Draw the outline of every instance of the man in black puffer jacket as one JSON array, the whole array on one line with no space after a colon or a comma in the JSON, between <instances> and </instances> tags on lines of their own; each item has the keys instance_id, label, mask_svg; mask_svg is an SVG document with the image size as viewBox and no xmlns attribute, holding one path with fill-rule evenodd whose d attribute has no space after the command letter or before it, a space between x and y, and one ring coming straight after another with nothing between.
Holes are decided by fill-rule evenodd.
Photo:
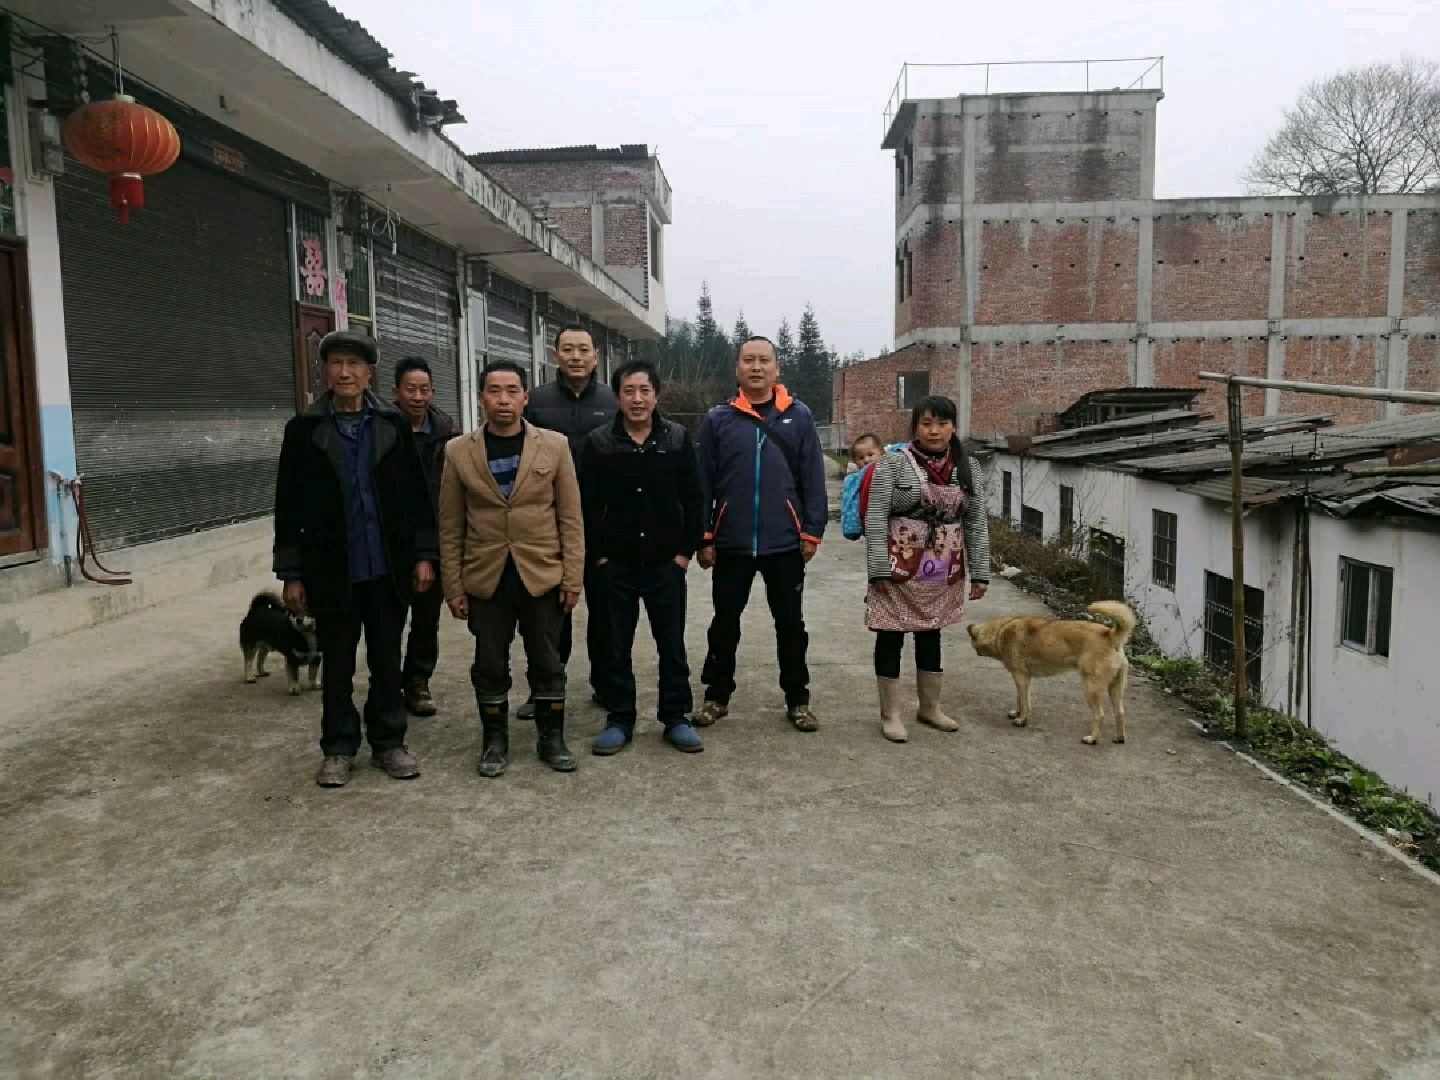
<instances>
[{"instance_id":1,"label":"man in black puffer jacket","mask_svg":"<svg viewBox=\"0 0 1440 1080\"><path fill-rule=\"evenodd\" d=\"M394 401L409 421L425 475L431 507L438 519L438 499L447 443L460 433L455 423L444 413L433 405L434 389L431 370L424 358L405 357L395 367ZM433 717L437 710L428 684L438 663L438 631L443 601L442 591L437 587L414 596L410 605L410 629L402 672L406 708L413 716Z\"/></svg>"},{"instance_id":2,"label":"man in black puffer jacket","mask_svg":"<svg viewBox=\"0 0 1440 1080\"><path fill-rule=\"evenodd\" d=\"M631 654L640 606L643 601L657 646L659 665L658 717L667 742L685 752L698 752L704 747L688 716L693 704L685 645L687 567L702 538L704 514L698 459L692 442L683 426L664 419L657 408L661 380L653 364L636 360L617 369L613 382L621 407L612 424L589 433L581 452L580 478L587 550L605 593L603 604L609 614L609 722L592 747L596 754L615 754L630 742L636 721L636 693Z\"/></svg>"},{"instance_id":3,"label":"man in black puffer jacket","mask_svg":"<svg viewBox=\"0 0 1440 1080\"><path fill-rule=\"evenodd\" d=\"M589 433L612 422L617 411L617 398L611 387L596 379L598 356L590 331L581 325L564 325L557 334L554 355L558 378L554 382L536 386L530 393L524 419L531 424L566 435L578 471L580 448ZM608 652L606 633L608 618L603 607L605 591L599 587L593 556L587 553L584 590L587 613L587 650L590 667L590 681L596 703L609 708L605 663ZM572 650L572 618L566 617L560 645L561 657L567 664ZM529 702L516 713L521 719L533 719L533 705Z\"/></svg>"}]
</instances>

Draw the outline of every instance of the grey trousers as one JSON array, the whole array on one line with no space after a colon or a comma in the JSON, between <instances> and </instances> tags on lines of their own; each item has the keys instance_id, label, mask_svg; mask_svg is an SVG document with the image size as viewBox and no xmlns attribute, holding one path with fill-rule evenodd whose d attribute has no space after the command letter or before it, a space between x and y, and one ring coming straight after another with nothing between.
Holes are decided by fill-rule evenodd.
<instances>
[{"instance_id":1,"label":"grey trousers","mask_svg":"<svg viewBox=\"0 0 1440 1080\"><path fill-rule=\"evenodd\" d=\"M559 651L565 617L557 588L535 598L528 593L513 562L508 561L493 595L487 599L468 597L468 627L475 639L474 661L471 668L471 679L479 704L498 704L506 701L512 684L510 672L510 648L518 625L527 658L527 680L535 700L563 700L566 692L566 671Z\"/></svg>"}]
</instances>

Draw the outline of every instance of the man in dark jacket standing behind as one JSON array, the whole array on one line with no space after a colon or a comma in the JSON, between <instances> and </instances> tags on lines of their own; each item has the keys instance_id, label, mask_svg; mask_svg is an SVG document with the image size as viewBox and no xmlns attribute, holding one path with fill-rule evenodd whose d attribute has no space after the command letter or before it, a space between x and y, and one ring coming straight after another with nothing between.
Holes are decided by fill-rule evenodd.
<instances>
[{"instance_id":1,"label":"man in dark jacket standing behind","mask_svg":"<svg viewBox=\"0 0 1440 1080\"><path fill-rule=\"evenodd\" d=\"M432 510L438 515L439 490L445 459L445 444L460 433L452 419L433 405L434 389L431 368L422 357L406 357L395 368L394 401L408 419L425 474ZM438 662L438 631L443 599L441 588L433 588L415 594L410 606L410 629L402 672L406 708L413 716L433 717L437 710L428 684Z\"/></svg>"},{"instance_id":2,"label":"man in dark jacket standing behind","mask_svg":"<svg viewBox=\"0 0 1440 1080\"><path fill-rule=\"evenodd\" d=\"M658 716L667 742L683 752L700 752L704 745L688 719L693 704L685 644L687 569L703 532L701 488L695 450L683 426L666 420L657 409L661 380L653 364L638 360L620 366L611 382L620 399L620 410L612 424L589 433L581 452L580 477L588 549L606 592L605 605L610 614L610 714L607 726L592 746L595 755L615 754L631 742L637 714L632 648L642 600L657 647L659 666Z\"/></svg>"},{"instance_id":3,"label":"man in dark jacket standing behind","mask_svg":"<svg viewBox=\"0 0 1440 1080\"><path fill-rule=\"evenodd\" d=\"M402 700L400 650L406 607L414 593L432 589L439 555L437 528L410 425L400 412L379 399L369 389L379 357L376 342L362 334L340 331L326 336L318 347L330 390L286 424L278 468L275 510L274 569L284 584L284 602L292 611L313 613L323 661L322 767L316 778L320 786L339 787L348 781L363 733L352 695L358 643L365 636L370 682L363 718L374 765L398 780L419 776L419 764L405 747L407 720Z\"/></svg>"},{"instance_id":4,"label":"man in dark jacket standing behind","mask_svg":"<svg viewBox=\"0 0 1440 1080\"><path fill-rule=\"evenodd\" d=\"M704 703L693 719L696 726L707 726L726 715L733 690L742 616L756 573L762 576L776 632L779 676L790 722L800 731L816 731L819 722L809 706L808 638L803 617L804 568L819 547L828 515L823 454L810 410L779 384L779 364L774 344L757 336L742 344L737 362L738 394L733 400L710 411L702 422L697 439L708 528L697 556L702 568L713 569L714 618L708 633L708 652L701 678L706 686Z\"/></svg>"},{"instance_id":5,"label":"man in dark jacket standing behind","mask_svg":"<svg viewBox=\"0 0 1440 1080\"><path fill-rule=\"evenodd\" d=\"M524 417L530 424L566 435L577 469L581 447L589 433L612 422L618 406L614 390L596 378L598 356L590 330L578 325L565 325L557 335L554 356L559 375L555 382L537 386L530 394ZM596 574L593 557L587 556L584 591L587 614L587 650L590 667L590 682L596 703L609 708L609 688L605 673L608 650L608 617L603 606L605 593ZM560 647L561 660L567 664L572 651L572 617L566 616ZM522 707L517 714L522 719L533 719L533 702Z\"/></svg>"}]
</instances>

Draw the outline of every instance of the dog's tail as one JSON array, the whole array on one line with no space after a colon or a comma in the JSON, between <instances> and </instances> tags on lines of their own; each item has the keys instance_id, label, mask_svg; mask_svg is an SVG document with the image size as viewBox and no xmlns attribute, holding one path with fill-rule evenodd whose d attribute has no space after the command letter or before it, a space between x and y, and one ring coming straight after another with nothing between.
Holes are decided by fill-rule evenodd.
<instances>
[{"instance_id":1,"label":"dog's tail","mask_svg":"<svg viewBox=\"0 0 1440 1080\"><path fill-rule=\"evenodd\" d=\"M1103 616L1114 624L1112 632L1112 644L1116 651L1123 651L1137 623L1137 617L1129 605L1116 601L1099 601L1089 605L1087 609L1092 614Z\"/></svg>"},{"instance_id":2,"label":"dog's tail","mask_svg":"<svg viewBox=\"0 0 1440 1080\"><path fill-rule=\"evenodd\" d=\"M279 596L272 592L262 592L255 595L250 603L248 611L252 613L257 610L266 609L284 610L284 605Z\"/></svg>"}]
</instances>

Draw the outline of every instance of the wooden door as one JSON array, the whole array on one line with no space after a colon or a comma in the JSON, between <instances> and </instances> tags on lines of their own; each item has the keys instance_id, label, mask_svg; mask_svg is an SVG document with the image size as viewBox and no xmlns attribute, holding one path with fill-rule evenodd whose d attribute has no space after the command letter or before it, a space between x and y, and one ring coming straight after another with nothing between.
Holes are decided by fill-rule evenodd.
<instances>
[{"instance_id":1,"label":"wooden door","mask_svg":"<svg viewBox=\"0 0 1440 1080\"><path fill-rule=\"evenodd\" d=\"M10 242L0 242L0 357L0 564L22 560L27 555L38 553L47 542L43 502L44 494L39 429L39 415L29 318L24 247Z\"/></svg>"},{"instance_id":2,"label":"wooden door","mask_svg":"<svg viewBox=\"0 0 1440 1080\"><path fill-rule=\"evenodd\" d=\"M335 329L335 315L332 309L303 304L297 304L296 384L297 390L297 407L302 411L327 389L325 373L319 354L319 345L324 336Z\"/></svg>"}]
</instances>

